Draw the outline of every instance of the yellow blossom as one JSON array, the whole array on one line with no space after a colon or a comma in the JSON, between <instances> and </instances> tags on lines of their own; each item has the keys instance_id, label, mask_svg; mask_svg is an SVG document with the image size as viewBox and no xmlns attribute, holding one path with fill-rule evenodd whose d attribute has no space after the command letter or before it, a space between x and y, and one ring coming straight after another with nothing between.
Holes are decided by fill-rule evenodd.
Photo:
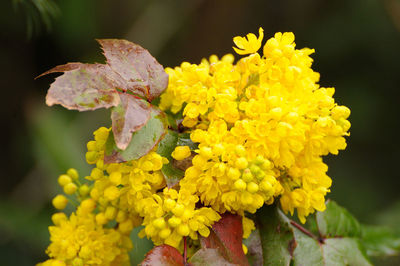
<instances>
[{"instance_id":1,"label":"yellow blossom","mask_svg":"<svg viewBox=\"0 0 400 266\"><path fill-rule=\"evenodd\" d=\"M236 51L235 52L241 55L250 54L257 52L260 49L262 40L264 36L263 30L260 26L259 31L259 37L257 38L253 33L249 33L246 37L240 37L238 36L233 38L233 41L238 48L234 47L232 48Z\"/></svg>"},{"instance_id":2,"label":"yellow blossom","mask_svg":"<svg viewBox=\"0 0 400 266\"><path fill-rule=\"evenodd\" d=\"M187 146L177 146L173 152L171 154L174 159L178 160L182 160L190 156L191 154L190 148Z\"/></svg>"}]
</instances>

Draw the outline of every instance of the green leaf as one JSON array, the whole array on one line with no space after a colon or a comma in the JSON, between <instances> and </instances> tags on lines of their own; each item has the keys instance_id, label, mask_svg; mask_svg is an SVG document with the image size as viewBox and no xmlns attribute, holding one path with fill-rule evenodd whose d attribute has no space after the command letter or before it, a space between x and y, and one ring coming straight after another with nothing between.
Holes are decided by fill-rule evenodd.
<instances>
[{"instance_id":1,"label":"green leaf","mask_svg":"<svg viewBox=\"0 0 400 266\"><path fill-rule=\"evenodd\" d=\"M196 150L198 147L198 143L194 143L191 139L190 137L190 133L180 133L178 139L176 147L177 146L189 146L190 150Z\"/></svg>"},{"instance_id":2,"label":"green leaf","mask_svg":"<svg viewBox=\"0 0 400 266\"><path fill-rule=\"evenodd\" d=\"M369 256L392 256L400 254L400 235L396 234L389 228L381 226L362 226L362 242L366 249Z\"/></svg>"},{"instance_id":3,"label":"green leaf","mask_svg":"<svg viewBox=\"0 0 400 266\"><path fill-rule=\"evenodd\" d=\"M343 237L322 239L321 243L316 239L305 234L295 227L293 227L295 237L297 244L293 256L293 260L292 264L295 266L300 265L311 265L315 266L334 265L348 265L367 266L371 265L367 258L364 250L358 238Z\"/></svg>"},{"instance_id":4,"label":"green leaf","mask_svg":"<svg viewBox=\"0 0 400 266\"><path fill-rule=\"evenodd\" d=\"M292 227L290 226L288 218L280 211L278 209L276 205L265 206L257 212L257 222L260 232L263 255L264 265L289 265L291 260L296 243Z\"/></svg>"},{"instance_id":5,"label":"green leaf","mask_svg":"<svg viewBox=\"0 0 400 266\"><path fill-rule=\"evenodd\" d=\"M191 258L190 261L190 265L197 266L207 266L213 264L211 265L226 266L233 266L238 264L233 264L224 259L224 257L219 253L217 249L206 248L202 248L196 252Z\"/></svg>"},{"instance_id":6,"label":"green leaf","mask_svg":"<svg viewBox=\"0 0 400 266\"><path fill-rule=\"evenodd\" d=\"M361 227L357 220L345 209L332 201L326 203L327 209L323 212L318 212L316 215L317 224L319 229L319 236L313 236L312 233L293 222L291 222L297 244L293 256L293 265L361 265L371 265L367 257L361 238Z\"/></svg>"},{"instance_id":7,"label":"green leaf","mask_svg":"<svg viewBox=\"0 0 400 266\"><path fill-rule=\"evenodd\" d=\"M229 262L240 265L249 265L247 258L243 252L242 241L243 232L242 223L242 218L240 215L236 215L226 212L221 215L221 219L217 222L213 224L210 234L207 238L201 237L200 243L203 248L208 248L217 249L224 258Z\"/></svg>"},{"instance_id":8,"label":"green leaf","mask_svg":"<svg viewBox=\"0 0 400 266\"><path fill-rule=\"evenodd\" d=\"M367 266L371 265L367 258L365 253L358 239L352 238L330 238L325 240L325 244L322 245L322 250L324 258L325 265L348 265Z\"/></svg>"},{"instance_id":9,"label":"green leaf","mask_svg":"<svg viewBox=\"0 0 400 266\"><path fill-rule=\"evenodd\" d=\"M183 257L177 249L171 246L164 244L163 245L157 246L147 253L145 258L141 264L141 266L151 266L155 265L166 266L182 266L184 265L184 261Z\"/></svg>"},{"instance_id":10,"label":"green leaf","mask_svg":"<svg viewBox=\"0 0 400 266\"><path fill-rule=\"evenodd\" d=\"M169 160L169 163L164 165L161 170L164 175L168 187L172 187L177 184L184 175L184 172L173 165L173 159L171 155L177 144L179 137L178 133L169 129L159 144L157 149L157 153L158 153Z\"/></svg>"},{"instance_id":11,"label":"green leaf","mask_svg":"<svg viewBox=\"0 0 400 266\"><path fill-rule=\"evenodd\" d=\"M332 237L336 236L343 237L361 237L361 227L359 223L345 208L341 207L331 200L326 203L326 210L323 212L318 212L316 215L317 223L320 234L323 237Z\"/></svg>"},{"instance_id":12,"label":"green leaf","mask_svg":"<svg viewBox=\"0 0 400 266\"><path fill-rule=\"evenodd\" d=\"M104 160L106 163L123 162L131 160L138 159L151 151L155 147L162 137L166 132L166 128L165 115L160 111L152 107L149 121L139 130L133 133L131 141L126 149L122 150L117 147L115 142L113 133L111 131L106 142L106 148Z\"/></svg>"},{"instance_id":13,"label":"green leaf","mask_svg":"<svg viewBox=\"0 0 400 266\"><path fill-rule=\"evenodd\" d=\"M320 243L313 238L305 234L298 229L293 226L293 230L297 245L294 251L293 258L293 266L302 265L312 265L314 266L325 265L323 255L321 251Z\"/></svg>"}]
</instances>

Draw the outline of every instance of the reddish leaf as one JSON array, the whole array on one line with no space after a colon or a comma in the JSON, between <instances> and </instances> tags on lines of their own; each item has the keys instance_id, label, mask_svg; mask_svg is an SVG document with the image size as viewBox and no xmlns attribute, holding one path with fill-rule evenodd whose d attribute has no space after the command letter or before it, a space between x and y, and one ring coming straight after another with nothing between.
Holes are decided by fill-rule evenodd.
<instances>
[{"instance_id":1,"label":"reddish leaf","mask_svg":"<svg viewBox=\"0 0 400 266\"><path fill-rule=\"evenodd\" d=\"M52 73L59 72L65 72L64 74L56 78L55 82L52 83L46 97L46 101L47 105L51 106L55 104L60 104L66 108L80 111L93 110L100 108L107 108L118 105L120 101L119 95L117 94L115 89L121 82L121 77L115 74L114 75L110 75L111 70L109 66L100 64L69 63L64 65L58 66L42 74L38 77Z\"/></svg>"},{"instance_id":2,"label":"reddish leaf","mask_svg":"<svg viewBox=\"0 0 400 266\"><path fill-rule=\"evenodd\" d=\"M163 245L157 246L147 253L145 258L141 264L143 266L179 266L184 265L184 261L183 257L177 249L171 246L165 244Z\"/></svg>"},{"instance_id":3,"label":"reddish leaf","mask_svg":"<svg viewBox=\"0 0 400 266\"><path fill-rule=\"evenodd\" d=\"M101 45L108 64L112 69L123 77L127 82L127 88L131 91L136 94L145 96L150 101L160 95L167 86L168 84L168 76L161 65L156 60L147 50L138 45L125 40L111 39L102 39L98 41Z\"/></svg>"},{"instance_id":4,"label":"reddish leaf","mask_svg":"<svg viewBox=\"0 0 400 266\"><path fill-rule=\"evenodd\" d=\"M130 142L132 138L132 133L138 130L144 126L147 122L149 120L151 111L150 104L143 100L132 95L128 94L120 94L121 103L113 109L111 114L112 124L112 128L116 144L119 149L125 150Z\"/></svg>"},{"instance_id":5,"label":"reddish leaf","mask_svg":"<svg viewBox=\"0 0 400 266\"><path fill-rule=\"evenodd\" d=\"M150 110L150 118L146 124L140 129L132 134L132 139L126 149L124 150L119 149L115 143L114 134L111 132L106 142L106 147L104 159L104 163L115 163L124 162L137 159L147 154L156 146L167 131L167 125L166 121L165 114L158 109L151 107Z\"/></svg>"},{"instance_id":6,"label":"reddish leaf","mask_svg":"<svg viewBox=\"0 0 400 266\"><path fill-rule=\"evenodd\" d=\"M242 228L242 216L232 214L227 212L222 214L222 218L216 223L212 227L210 234L207 238L201 238L201 243L202 247L211 248L217 248L223 257L230 262L235 264L242 265L249 265L248 261L243 251L242 244L243 231Z\"/></svg>"},{"instance_id":7,"label":"reddish leaf","mask_svg":"<svg viewBox=\"0 0 400 266\"><path fill-rule=\"evenodd\" d=\"M244 240L244 244L247 246L248 250L247 256L251 265L264 265L263 260L263 253L262 249L260 233L258 229L255 229L248 238Z\"/></svg>"},{"instance_id":8,"label":"reddish leaf","mask_svg":"<svg viewBox=\"0 0 400 266\"><path fill-rule=\"evenodd\" d=\"M206 266L210 265L227 266L232 266L236 265L229 262L225 260L225 258L221 256L217 249L212 249L202 248L196 252L191 258L190 260L190 264L194 266Z\"/></svg>"}]
</instances>

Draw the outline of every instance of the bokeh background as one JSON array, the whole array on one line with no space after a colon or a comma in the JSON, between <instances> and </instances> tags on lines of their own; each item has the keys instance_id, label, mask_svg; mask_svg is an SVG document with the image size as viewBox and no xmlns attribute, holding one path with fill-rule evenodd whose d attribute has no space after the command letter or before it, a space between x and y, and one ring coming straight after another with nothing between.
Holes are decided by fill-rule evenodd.
<instances>
[{"instance_id":1,"label":"bokeh background","mask_svg":"<svg viewBox=\"0 0 400 266\"><path fill-rule=\"evenodd\" d=\"M124 38L144 46L165 66L177 66L183 61L199 63L202 58L214 54L221 56L232 51L232 37L250 32L257 33L260 26L264 27L266 38L272 37L276 31L294 31L298 48L315 48L313 69L321 73L320 85L336 87L336 101L351 108L351 136L348 140L348 148L339 155L326 157L333 182L332 193L328 196L346 207L362 222L372 224L387 224L400 233L400 155L400 111L400 0L341 0L331 1L309 0L143 0L116 0L112 1L92 0L1 0L0 5L0 78L1 98L0 223L0 265L32 265L47 258L44 251L49 242L47 229L53 209L50 204L51 198L60 191L56 183L57 176L71 167L77 168L83 176L90 172L84 158L85 145L94 130L110 124L109 110L82 113L64 110L60 107L47 107L43 98L54 76L34 80L34 77L54 66L68 62L104 62L95 38ZM149 244L145 241L138 244L134 254L134 263L138 263ZM376 262L381 265L396 265L396 259L387 259Z\"/></svg>"}]
</instances>

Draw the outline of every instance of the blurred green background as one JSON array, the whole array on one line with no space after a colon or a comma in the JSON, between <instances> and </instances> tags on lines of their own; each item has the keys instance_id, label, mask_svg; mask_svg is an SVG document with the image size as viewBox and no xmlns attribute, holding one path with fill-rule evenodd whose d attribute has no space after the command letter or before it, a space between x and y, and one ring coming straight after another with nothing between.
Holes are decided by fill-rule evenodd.
<instances>
[{"instance_id":1,"label":"blurred green background","mask_svg":"<svg viewBox=\"0 0 400 266\"><path fill-rule=\"evenodd\" d=\"M387 224L400 233L400 176L398 168L400 164L399 112L400 80L400 0L340 0L332 1L310 0L143 0L139 1L119 0L110 1L94 0L1 0L0 5L0 64L2 100L1 107L2 128L0 196L0 265L32 265L47 258L44 251L49 242L47 229L53 209L49 201L59 190L56 183L57 176L73 166L84 175L89 173L89 168L84 159L85 145L97 127L110 125L109 111L86 112L67 111L59 107L46 107L44 99L47 90L54 77L47 77L34 81L34 77L54 66L68 62L104 62L95 38L124 38L144 46L165 66L175 66L184 61L196 63L212 54L221 55L232 52L232 37L258 31L258 27L263 26L267 40L277 31L294 31L298 48L315 48L313 69L321 73L320 85L336 87L336 101L351 108L351 136L348 140L348 148L339 155L326 158L333 181L332 192L329 196L350 210L362 222L372 224ZM133 252L137 264L148 244L143 243ZM396 265L396 259L380 260L381 265Z\"/></svg>"}]
</instances>

